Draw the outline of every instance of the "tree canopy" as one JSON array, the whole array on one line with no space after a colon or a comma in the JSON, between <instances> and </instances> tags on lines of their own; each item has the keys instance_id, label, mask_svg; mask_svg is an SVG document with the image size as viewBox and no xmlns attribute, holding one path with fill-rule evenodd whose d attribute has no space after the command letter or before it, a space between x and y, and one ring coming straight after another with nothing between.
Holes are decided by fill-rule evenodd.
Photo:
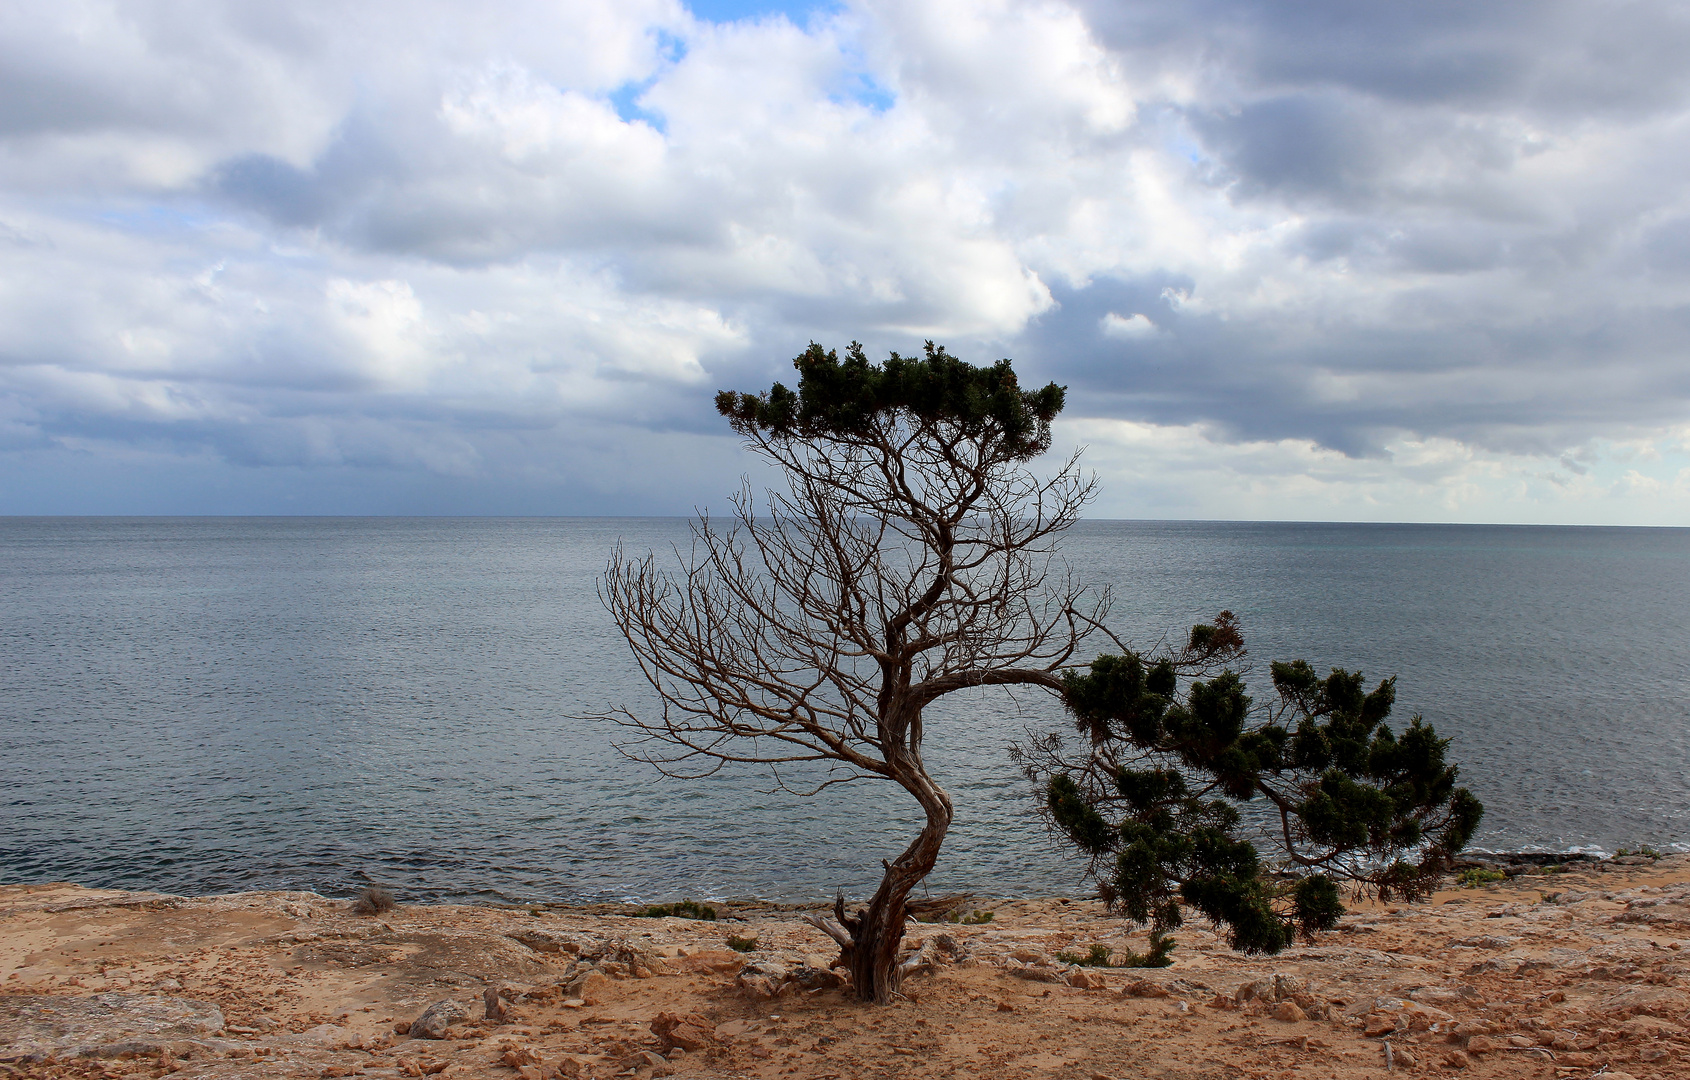
<instances>
[{"instance_id":1,"label":"tree canopy","mask_svg":"<svg viewBox=\"0 0 1690 1080\"><path fill-rule=\"evenodd\" d=\"M716 407L740 434L753 438L765 435L777 439L858 439L868 437L889 418L901 414L924 425L947 424L981 445L990 444L1016 462L1030 460L1050 448L1051 422L1064 406L1065 389L1053 383L1035 391L1022 391L1008 358L984 368L970 365L927 341L923 358L903 357L894 351L882 365L871 364L859 343L851 342L844 359L815 343L792 362L801 375L797 393L778 382L761 395L723 391L716 396Z\"/></svg>"},{"instance_id":2,"label":"tree canopy","mask_svg":"<svg viewBox=\"0 0 1690 1080\"><path fill-rule=\"evenodd\" d=\"M1386 723L1396 700L1394 677L1367 689L1361 672L1334 668L1323 678L1302 659L1270 664L1275 698L1258 706L1231 665L1244 657L1243 636L1233 615L1224 613L1212 623L1195 626L1184 652L1150 659L1131 652L1097 657L1087 668L1064 673L1062 699L1084 739L1084 758L1068 758L1060 736L1047 736L1017 751L1032 778L1041 783L1043 807L1062 834L1089 856L1101 896L1116 910L1163 933L1181 925L1183 903L1227 930L1232 946L1248 952L1278 952L1294 939L1332 927L1341 914L1340 883L1386 898L1419 899L1427 895L1478 826L1484 808L1470 792L1457 786L1458 769L1446 760L1447 743L1417 714L1399 735Z\"/></svg>"}]
</instances>

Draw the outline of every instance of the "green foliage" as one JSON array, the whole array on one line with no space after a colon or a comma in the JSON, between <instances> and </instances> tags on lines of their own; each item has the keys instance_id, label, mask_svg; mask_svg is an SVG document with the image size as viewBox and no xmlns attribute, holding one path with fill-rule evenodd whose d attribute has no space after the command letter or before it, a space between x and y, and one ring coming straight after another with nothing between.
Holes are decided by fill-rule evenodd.
<instances>
[{"instance_id":1,"label":"green foliage","mask_svg":"<svg viewBox=\"0 0 1690 1080\"><path fill-rule=\"evenodd\" d=\"M1484 811L1478 800L1456 784L1458 769L1446 761L1447 742L1417 715L1399 732L1386 723L1397 697L1394 677L1368 688L1361 673L1335 669L1323 677L1302 659L1270 665L1274 698L1258 703L1227 663L1243 654L1243 636L1230 612L1193 629L1184 648L1157 656L1107 655L1062 676L1063 699L1090 748L1085 760L1065 760L1055 735L1018 752L1030 776L1040 781L1043 809L1058 832L1091 857L1092 873L1109 908L1165 934L1181 925L1183 906L1224 929L1234 949L1271 953L1334 926L1343 912L1340 881L1385 899L1420 899L1429 894L1476 829ZM1274 829L1247 832L1238 807L1255 802ZM1271 836L1267 859L1256 847Z\"/></svg>"},{"instance_id":2,"label":"green foliage","mask_svg":"<svg viewBox=\"0 0 1690 1080\"><path fill-rule=\"evenodd\" d=\"M1150 950L1142 955L1129 948L1124 948L1115 965L1120 968L1164 968L1172 965L1173 961L1169 955L1175 947L1175 941L1165 932L1153 930L1150 936Z\"/></svg>"},{"instance_id":3,"label":"green foliage","mask_svg":"<svg viewBox=\"0 0 1690 1080\"><path fill-rule=\"evenodd\" d=\"M1646 857L1652 860L1659 860L1662 856L1662 852L1648 845L1640 845L1634 849L1622 847L1615 852L1615 857L1638 856Z\"/></svg>"},{"instance_id":4,"label":"green foliage","mask_svg":"<svg viewBox=\"0 0 1690 1080\"><path fill-rule=\"evenodd\" d=\"M637 914L637 917L659 918L664 917L674 917L708 921L717 920L717 910L708 905L701 905L689 899L684 899L676 903L665 905L652 905Z\"/></svg>"},{"instance_id":5,"label":"green foliage","mask_svg":"<svg viewBox=\"0 0 1690 1080\"><path fill-rule=\"evenodd\" d=\"M1168 934L1153 930L1150 941L1150 950L1142 955L1129 948L1124 948L1118 956L1106 944L1090 944L1085 954L1066 951L1058 951L1054 957L1060 963L1077 966L1123 968L1160 968L1170 966L1173 962L1169 955L1176 945Z\"/></svg>"},{"instance_id":6,"label":"green foliage","mask_svg":"<svg viewBox=\"0 0 1690 1080\"><path fill-rule=\"evenodd\" d=\"M1052 383L1036 391L1021 391L1009 359L985 368L972 366L928 341L921 359L892 353L882 365L870 364L859 343L852 342L844 359L814 343L792 362L801 379L796 393L777 381L769 391L756 395L723 390L715 399L717 409L742 435L764 432L779 438L852 437L903 413L921 424L953 426L971 437L983 437L1006 450L1006 460L1027 461L1050 447L1050 423L1064 405L1065 389Z\"/></svg>"},{"instance_id":7,"label":"green foliage","mask_svg":"<svg viewBox=\"0 0 1690 1080\"><path fill-rule=\"evenodd\" d=\"M755 936L745 937L731 935L725 940L728 947L739 952L748 953L758 948L759 942Z\"/></svg>"},{"instance_id":8,"label":"green foliage","mask_svg":"<svg viewBox=\"0 0 1690 1080\"><path fill-rule=\"evenodd\" d=\"M1094 943L1088 947L1088 954L1082 955L1066 951L1058 951L1055 955L1056 960L1064 964L1079 966L1110 967L1111 950L1107 945Z\"/></svg>"},{"instance_id":9,"label":"green foliage","mask_svg":"<svg viewBox=\"0 0 1690 1080\"><path fill-rule=\"evenodd\" d=\"M1507 874L1499 870L1475 867L1464 870L1460 873L1457 879L1458 885L1463 888L1476 888L1506 880Z\"/></svg>"}]
</instances>

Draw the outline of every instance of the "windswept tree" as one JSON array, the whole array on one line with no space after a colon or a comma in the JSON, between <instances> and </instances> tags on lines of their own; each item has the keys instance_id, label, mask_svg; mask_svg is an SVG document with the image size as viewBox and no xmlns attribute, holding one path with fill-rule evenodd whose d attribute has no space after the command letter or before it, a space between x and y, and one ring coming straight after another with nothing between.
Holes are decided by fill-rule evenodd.
<instances>
[{"instance_id":1,"label":"windswept tree","mask_svg":"<svg viewBox=\"0 0 1690 1080\"><path fill-rule=\"evenodd\" d=\"M803 763L827 763L811 790L866 777L897 782L920 804L926 823L901 854L886 863L882 882L864 909L817 922L838 940L858 998L885 1004L901 983L900 952L909 893L932 870L952 820L952 799L932 776L923 755L925 710L942 696L970 688L1032 684L1060 693L1063 671L1106 613L1107 596L1079 587L1054 558L1056 537L1073 523L1094 490L1073 459L1042 479L1027 464L1050 447L1052 421L1064 404L1063 387L1022 390L1008 360L980 369L928 344L924 355L871 364L854 342L843 358L814 344L793 362L801 376L796 393L778 383L764 394L721 393L715 404L753 451L780 468L787 488L769 492L761 508L743 491L725 528L706 518L693 524L693 550L673 572L617 550L608 571L603 597L662 703L656 715L612 714L641 737L623 749L675 775L707 773L730 761L768 765L783 776L804 775Z\"/></svg>"},{"instance_id":2,"label":"windswept tree","mask_svg":"<svg viewBox=\"0 0 1690 1080\"><path fill-rule=\"evenodd\" d=\"M795 360L799 388L717 395L716 406L752 450L780 469L786 484L758 504L743 490L725 527L705 517L693 524L693 544L674 570L616 549L602 594L660 702L656 712L607 714L635 734L622 749L673 776L707 775L732 762L762 765L812 795L836 783L873 778L899 783L924 811L924 827L893 860L865 908L812 920L836 939L858 998L885 1004L897 990L908 895L934 868L954 810L923 758L925 710L944 695L978 687L1038 687L1063 700L1089 737L1081 760L1070 760L1059 737L1022 749L1053 820L1091 855L1106 899L1163 930L1178 923L1180 900L1230 928L1242 948L1279 948L1289 920L1313 929L1337 918L1335 875L1365 880L1371 856L1420 851L1425 875L1465 841L1479 812L1442 760L1444 744L1418 723L1396 742L1379 728L1391 702L1389 685L1358 699L1347 675L1320 682L1305 665L1274 669L1285 708L1257 724L1232 664L1244 646L1230 615L1194 630L1181 648L1136 654L1106 629L1109 593L1079 584L1057 558L1056 543L1093 495L1094 481L1080 472L1077 455L1043 478L1028 465L1049 447L1064 388L1021 389L1008 361L978 369L937 348L872 365L855 342L843 358L814 344ZM1261 861L1231 803L1263 794L1285 814L1288 860ZM1422 880L1399 869L1375 882L1412 896ZM1288 868L1313 882L1287 894L1270 871ZM1085 659L1093 643L1117 650Z\"/></svg>"}]
</instances>

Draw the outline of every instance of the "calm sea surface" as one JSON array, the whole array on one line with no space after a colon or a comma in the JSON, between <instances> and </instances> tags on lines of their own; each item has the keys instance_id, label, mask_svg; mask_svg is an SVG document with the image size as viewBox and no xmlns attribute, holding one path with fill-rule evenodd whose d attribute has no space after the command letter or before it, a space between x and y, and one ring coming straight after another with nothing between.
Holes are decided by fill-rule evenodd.
<instances>
[{"instance_id":1,"label":"calm sea surface","mask_svg":"<svg viewBox=\"0 0 1690 1080\"><path fill-rule=\"evenodd\" d=\"M375 880L409 898L639 900L754 896L797 900L865 890L917 827L912 802L896 787L863 783L809 800L772 792L767 778L744 771L693 782L668 781L614 751L615 728L574 718L618 703L645 706L650 698L594 590L615 541L642 551L685 541L684 520L652 519L0 519L0 882L55 880L192 893L289 886L342 894ZM1117 589L1116 623L1146 645L1227 607L1241 616L1254 663L1293 657L1399 677L1399 720L1419 711L1436 724L1488 812L1476 846L1496 850L1607 850L1634 843L1690 847L1690 530L1516 527L1090 522L1075 528L1064 550L1079 574ZM1029 728L1062 728L1060 712L1040 697L980 693L930 710L928 758L955 794L959 815L932 887L1001 895L1083 892L1078 866L1048 840L1004 748Z\"/></svg>"}]
</instances>

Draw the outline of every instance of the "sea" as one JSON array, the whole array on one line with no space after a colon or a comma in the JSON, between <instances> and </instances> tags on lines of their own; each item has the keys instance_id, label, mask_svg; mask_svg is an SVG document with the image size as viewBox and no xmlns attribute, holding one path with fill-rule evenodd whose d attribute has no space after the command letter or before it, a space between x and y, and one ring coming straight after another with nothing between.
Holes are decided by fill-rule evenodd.
<instances>
[{"instance_id":1,"label":"sea","mask_svg":"<svg viewBox=\"0 0 1690 1080\"><path fill-rule=\"evenodd\" d=\"M670 560L690 542L686 519L522 518L0 518L0 883L57 881L188 894L290 888L343 896L374 882L409 900L631 902L749 898L795 902L866 894L920 824L914 802L893 784L862 781L803 797L748 766L689 781L669 778L618 750L628 733L598 717L614 707L650 712L654 700L597 591L613 546ZM1062 546L1074 574L1114 591L1113 627L1141 647L1181 638L1190 625L1230 609L1244 626L1250 687L1265 698L1269 661L1296 658L1397 679L1397 723L1420 713L1451 741L1450 755L1488 809L1473 846L1491 852L1611 852L1626 846L1690 851L1690 529L1429 525L1082 521ZM927 762L956 800L956 821L928 888L991 897L1088 894L1085 866L1051 838L1007 749L1032 734L1068 729L1059 707L1041 694L982 691L950 697L927 712Z\"/></svg>"}]
</instances>

